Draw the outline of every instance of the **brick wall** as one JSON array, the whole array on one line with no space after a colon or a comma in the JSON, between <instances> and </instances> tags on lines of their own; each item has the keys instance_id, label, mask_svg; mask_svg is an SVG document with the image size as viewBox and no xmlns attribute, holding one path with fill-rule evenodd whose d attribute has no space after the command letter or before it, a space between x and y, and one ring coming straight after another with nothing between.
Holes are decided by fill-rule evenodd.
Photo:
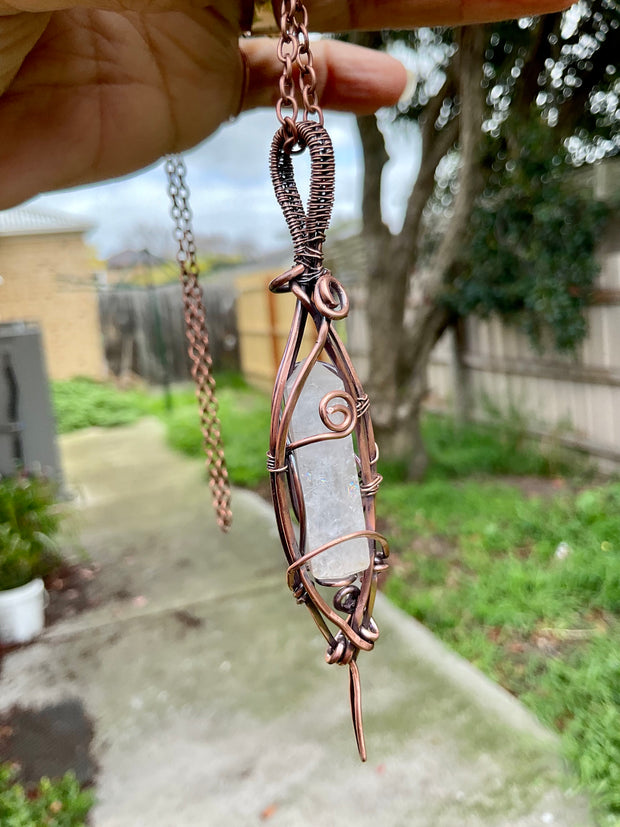
<instances>
[{"instance_id":1,"label":"brick wall","mask_svg":"<svg viewBox=\"0 0 620 827\"><path fill-rule=\"evenodd\" d=\"M41 328L48 371L51 379L67 379L78 375L101 379L104 374L104 361L95 287L92 280L93 263L92 255L79 232L0 237L0 322L25 320L38 323Z\"/></svg>"}]
</instances>

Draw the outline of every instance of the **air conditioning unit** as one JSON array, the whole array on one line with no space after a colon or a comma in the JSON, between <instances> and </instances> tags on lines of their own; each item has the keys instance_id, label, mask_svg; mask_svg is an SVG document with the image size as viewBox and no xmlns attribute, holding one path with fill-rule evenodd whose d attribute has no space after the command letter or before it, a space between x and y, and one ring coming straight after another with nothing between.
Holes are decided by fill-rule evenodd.
<instances>
[{"instance_id":1,"label":"air conditioning unit","mask_svg":"<svg viewBox=\"0 0 620 827\"><path fill-rule=\"evenodd\" d=\"M0 476L12 475L21 470L31 473L42 473L62 484L62 473L56 437L53 412L40 332L36 324L22 322L0 323Z\"/></svg>"}]
</instances>

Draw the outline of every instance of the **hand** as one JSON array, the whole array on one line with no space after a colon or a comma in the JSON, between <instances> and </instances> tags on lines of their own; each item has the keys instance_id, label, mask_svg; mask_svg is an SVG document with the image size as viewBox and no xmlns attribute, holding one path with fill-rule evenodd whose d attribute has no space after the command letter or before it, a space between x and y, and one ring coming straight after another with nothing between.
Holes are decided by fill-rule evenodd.
<instances>
[{"instance_id":1,"label":"hand","mask_svg":"<svg viewBox=\"0 0 620 827\"><path fill-rule=\"evenodd\" d=\"M141 168L167 153L183 150L198 143L239 110L272 104L277 94L277 79L282 69L275 55L275 42L267 37L239 41L241 0L63 0L0 0L0 208L9 207L40 192L122 175ZM463 23L556 10L568 4L563 0L387 0L368 2L362 0L307 0L312 31L414 27L418 25ZM336 41L313 43L318 80L318 95L323 106L364 114L398 101L407 81L403 66L389 56ZM248 85L242 102L243 66L240 49L246 53L249 72Z\"/></svg>"}]
</instances>

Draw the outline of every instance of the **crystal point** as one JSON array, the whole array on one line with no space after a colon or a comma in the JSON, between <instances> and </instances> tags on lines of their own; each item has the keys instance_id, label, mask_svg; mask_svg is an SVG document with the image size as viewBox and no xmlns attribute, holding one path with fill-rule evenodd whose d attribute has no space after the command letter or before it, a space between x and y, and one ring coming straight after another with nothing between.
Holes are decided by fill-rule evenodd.
<instances>
[{"instance_id":1,"label":"crystal point","mask_svg":"<svg viewBox=\"0 0 620 827\"><path fill-rule=\"evenodd\" d=\"M297 448L293 452L305 503L306 517L306 553L340 537L366 529L352 437L348 436L321 441ZM344 390L343 381L334 368L318 361L313 367L304 385L292 415L289 430L290 441L294 442L319 434L331 433L320 417L319 407L321 400L332 391ZM368 539L361 537L342 542L316 556L309 564L313 577L326 582L341 580L366 569L371 561ZM286 392L287 399L301 368L298 364L287 383ZM343 421L343 414L335 412L331 418L336 425ZM330 406L347 405L344 399L337 397L331 401Z\"/></svg>"}]
</instances>

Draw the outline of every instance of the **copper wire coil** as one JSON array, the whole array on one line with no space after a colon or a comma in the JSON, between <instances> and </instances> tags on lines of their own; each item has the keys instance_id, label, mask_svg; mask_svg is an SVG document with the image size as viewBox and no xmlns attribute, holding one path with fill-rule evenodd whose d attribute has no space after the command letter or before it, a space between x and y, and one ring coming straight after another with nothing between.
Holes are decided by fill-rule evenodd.
<instances>
[{"instance_id":1,"label":"copper wire coil","mask_svg":"<svg viewBox=\"0 0 620 827\"><path fill-rule=\"evenodd\" d=\"M335 168L333 149L328 133L321 124L311 121L304 121L296 125L299 145L310 152L312 167L307 213L304 209L295 181L291 154L284 149L290 135L284 125L279 129L274 137L270 153L270 168L276 197L281 207L292 237L295 261L306 266L305 277L318 278L322 270L322 246L330 219L334 200Z\"/></svg>"}]
</instances>

